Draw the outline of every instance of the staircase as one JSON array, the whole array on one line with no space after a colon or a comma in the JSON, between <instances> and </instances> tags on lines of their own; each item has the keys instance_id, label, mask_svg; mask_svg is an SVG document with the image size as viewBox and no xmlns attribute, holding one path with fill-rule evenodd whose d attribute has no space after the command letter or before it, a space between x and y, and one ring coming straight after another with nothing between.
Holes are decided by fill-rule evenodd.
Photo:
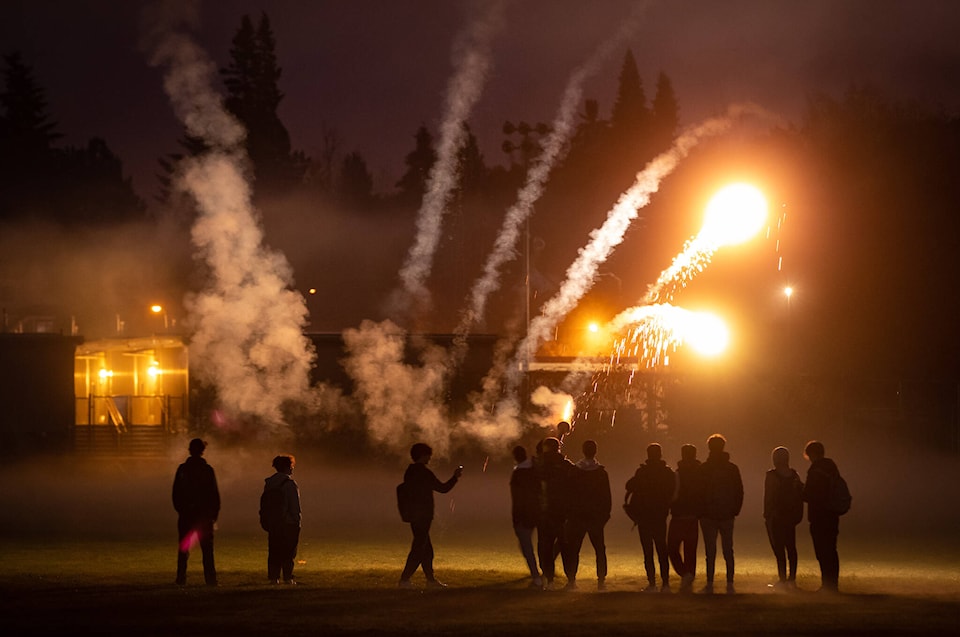
<instances>
[{"instance_id":1,"label":"staircase","mask_svg":"<svg viewBox=\"0 0 960 637\"><path fill-rule=\"evenodd\" d=\"M74 435L74 449L78 454L95 457L136 458L160 458L166 456L168 437L161 426L151 425L127 425L122 433L115 426L96 425L92 426L83 425L75 427Z\"/></svg>"}]
</instances>

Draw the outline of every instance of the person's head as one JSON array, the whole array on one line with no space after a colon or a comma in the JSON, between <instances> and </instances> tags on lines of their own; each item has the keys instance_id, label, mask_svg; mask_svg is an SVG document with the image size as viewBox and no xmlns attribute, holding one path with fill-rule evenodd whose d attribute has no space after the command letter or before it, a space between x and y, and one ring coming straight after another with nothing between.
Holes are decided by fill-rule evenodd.
<instances>
[{"instance_id":1,"label":"person's head","mask_svg":"<svg viewBox=\"0 0 960 637\"><path fill-rule=\"evenodd\" d=\"M547 437L542 442L542 448L544 453L551 452L559 452L560 448L560 442L558 438L552 437Z\"/></svg>"},{"instance_id":2,"label":"person's head","mask_svg":"<svg viewBox=\"0 0 960 637\"><path fill-rule=\"evenodd\" d=\"M416 443L411 447L410 452L411 459L415 462L424 463L428 462L432 456L433 450L428 444L420 442L421 443Z\"/></svg>"},{"instance_id":3,"label":"person's head","mask_svg":"<svg viewBox=\"0 0 960 637\"><path fill-rule=\"evenodd\" d=\"M825 449L823 444L818 441L814 440L807 443L804 450L804 456L812 462L824 458L825 454Z\"/></svg>"},{"instance_id":4,"label":"person's head","mask_svg":"<svg viewBox=\"0 0 960 637\"><path fill-rule=\"evenodd\" d=\"M772 453L772 461L775 468L785 468L789 467L790 459L790 454L788 448L781 446L777 446Z\"/></svg>"},{"instance_id":5,"label":"person's head","mask_svg":"<svg viewBox=\"0 0 960 637\"><path fill-rule=\"evenodd\" d=\"M586 440L582 445L582 451L585 458L589 459L593 459L596 455L598 450L597 443L593 440Z\"/></svg>"},{"instance_id":6,"label":"person's head","mask_svg":"<svg viewBox=\"0 0 960 637\"><path fill-rule=\"evenodd\" d=\"M512 451L513 457L516 463L520 463L524 462L527 458L527 453L525 448L520 445L516 445Z\"/></svg>"},{"instance_id":7,"label":"person's head","mask_svg":"<svg viewBox=\"0 0 960 637\"><path fill-rule=\"evenodd\" d=\"M656 443L651 443L646 447L647 456L648 460L654 461L662 459L662 449L660 444Z\"/></svg>"},{"instance_id":8,"label":"person's head","mask_svg":"<svg viewBox=\"0 0 960 637\"><path fill-rule=\"evenodd\" d=\"M571 425L566 421L560 421L557 426L557 435L561 438L570 433L571 429Z\"/></svg>"},{"instance_id":9,"label":"person's head","mask_svg":"<svg viewBox=\"0 0 960 637\"><path fill-rule=\"evenodd\" d=\"M273 460L272 463L273 468L279 473L291 474L295 466L295 458L293 455L285 454L276 456Z\"/></svg>"},{"instance_id":10,"label":"person's head","mask_svg":"<svg viewBox=\"0 0 960 637\"><path fill-rule=\"evenodd\" d=\"M689 444L684 444L681 448L681 459L689 461L695 460L697 456L697 449L695 445Z\"/></svg>"},{"instance_id":11,"label":"person's head","mask_svg":"<svg viewBox=\"0 0 960 637\"><path fill-rule=\"evenodd\" d=\"M717 453L724 451L726 440L722 434L717 433L710 436L707 440L707 444L709 452Z\"/></svg>"},{"instance_id":12,"label":"person's head","mask_svg":"<svg viewBox=\"0 0 960 637\"><path fill-rule=\"evenodd\" d=\"M191 456L202 456L205 450L207 443L203 440L199 438L195 438L190 441L188 449Z\"/></svg>"}]
</instances>

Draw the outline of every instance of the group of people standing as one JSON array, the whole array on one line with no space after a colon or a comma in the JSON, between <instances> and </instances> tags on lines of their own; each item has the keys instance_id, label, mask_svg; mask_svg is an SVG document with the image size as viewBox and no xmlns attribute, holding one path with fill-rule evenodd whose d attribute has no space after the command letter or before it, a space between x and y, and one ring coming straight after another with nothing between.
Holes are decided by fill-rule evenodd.
<instances>
[{"instance_id":1,"label":"group of people standing","mask_svg":"<svg viewBox=\"0 0 960 637\"><path fill-rule=\"evenodd\" d=\"M188 443L189 458L177 468L172 491L173 505L178 514L178 555L176 585L186 585L187 565L191 549L197 544L201 549L204 579L207 586L218 586L218 580L214 555L214 532L220 509L220 496L214 470L203 457L207 444L203 439L195 438ZM261 525L268 533L268 549L267 568L268 580L273 583L296 584L293 573L301 525L300 495L298 486L292 477L295 465L295 457L291 455L278 455L271 462L276 473L265 479L260 515Z\"/></svg>"},{"instance_id":2,"label":"group of people standing","mask_svg":"<svg viewBox=\"0 0 960 637\"><path fill-rule=\"evenodd\" d=\"M703 535L706 582L701 592L714 593L718 536L725 565L726 592L735 593L734 521L743 508L744 490L739 467L731 462L724 435L714 434L707 439L708 458L700 462L695 445L683 444L675 472L664 460L661 446L655 442L646 448L647 458L625 485L624 510L636 525L642 547L647 584L644 591L671 592L671 565L680 579L679 592L691 592L696 575L698 540ZM582 444L583 458L575 464L563 456L560 438L543 439L535 456L529 459L523 446L513 448L516 463L510 480L513 526L531 576L530 587L553 589L556 557L560 555L567 580L565 589L576 589L579 556L585 534L595 549L598 591L606 588L607 562L603 529L611 514L611 494L607 472L596 459L597 443L589 439ZM790 453L785 447L777 447L772 453L773 468L765 473L763 515L771 548L775 554L778 571L777 588L795 588L797 561L796 527L802 519L805 502L811 535L821 571L821 591L838 591L839 570L837 547L840 517L850 505L835 502L836 481L842 481L835 463L825 456L823 443L810 441L803 452L811 463L805 483L790 465ZM537 553L534 557L532 535L537 531Z\"/></svg>"}]
</instances>

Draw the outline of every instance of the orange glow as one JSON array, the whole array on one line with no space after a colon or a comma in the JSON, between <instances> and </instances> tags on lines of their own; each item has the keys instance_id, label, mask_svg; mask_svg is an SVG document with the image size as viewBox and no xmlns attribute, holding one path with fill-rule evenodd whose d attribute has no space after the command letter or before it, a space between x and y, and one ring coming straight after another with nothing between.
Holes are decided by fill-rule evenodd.
<instances>
[{"instance_id":1,"label":"orange glow","mask_svg":"<svg viewBox=\"0 0 960 637\"><path fill-rule=\"evenodd\" d=\"M150 307L151 312L158 314L162 312L163 311L163 307L159 304L155 304Z\"/></svg>"},{"instance_id":2,"label":"orange glow","mask_svg":"<svg viewBox=\"0 0 960 637\"><path fill-rule=\"evenodd\" d=\"M699 238L709 244L716 246L735 245L748 240L760 231L767 217L767 202L762 193L756 188L748 184L738 183L724 187L711 199L706 209L704 224Z\"/></svg>"}]
</instances>

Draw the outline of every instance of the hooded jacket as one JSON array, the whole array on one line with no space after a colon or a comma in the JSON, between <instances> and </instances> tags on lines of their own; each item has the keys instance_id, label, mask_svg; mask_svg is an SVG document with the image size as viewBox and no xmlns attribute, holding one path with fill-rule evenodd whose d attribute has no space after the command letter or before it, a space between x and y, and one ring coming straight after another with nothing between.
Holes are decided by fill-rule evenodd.
<instances>
[{"instance_id":1,"label":"hooded jacket","mask_svg":"<svg viewBox=\"0 0 960 637\"><path fill-rule=\"evenodd\" d=\"M604 466L595 460L585 458L578 461L570 475L570 482L568 504L568 517L589 524L604 524L610 517L612 505L612 501L609 478Z\"/></svg>"},{"instance_id":2,"label":"hooded jacket","mask_svg":"<svg viewBox=\"0 0 960 637\"><path fill-rule=\"evenodd\" d=\"M831 458L822 458L812 462L808 470L806 483L803 492L803 498L808 504L808 521L813 522L839 518L839 514L830 510L828 506L830 486L833 480L840 475L837 465Z\"/></svg>"},{"instance_id":3,"label":"hooded jacket","mask_svg":"<svg viewBox=\"0 0 960 637\"><path fill-rule=\"evenodd\" d=\"M531 459L528 458L514 467L510 481L512 522L514 526L530 529L537 526L540 510L540 496L541 486L540 481Z\"/></svg>"},{"instance_id":4,"label":"hooded jacket","mask_svg":"<svg viewBox=\"0 0 960 637\"><path fill-rule=\"evenodd\" d=\"M697 519L702 508L703 488L701 471L702 463L696 458L688 460L683 459L677 462L676 480L677 484L674 499L671 505L671 513L674 518Z\"/></svg>"},{"instance_id":5,"label":"hooded jacket","mask_svg":"<svg viewBox=\"0 0 960 637\"><path fill-rule=\"evenodd\" d=\"M458 480L456 474L446 482L441 482L425 464L413 462L409 465L404 475L404 482L410 485L411 517L411 523L427 524L433 520L434 514L434 505L433 492L447 493L454 487Z\"/></svg>"},{"instance_id":6,"label":"hooded jacket","mask_svg":"<svg viewBox=\"0 0 960 637\"><path fill-rule=\"evenodd\" d=\"M278 472L265 479L265 489L280 489L284 495L283 512L283 520L284 524L293 525L299 527L301 526L301 515L300 496L298 486L291 476L285 473Z\"/></svg>"},{"instance_id":7,"label":"hooded jacket","mask_svg":"<svg viewBox=\"0 0 960 637\"><path fill-rule=\"evenodd\" d=\"M707 459L701 466L701 474L703 482L703 500L700 517L712 520L724 520L736 517L741 511L744 495L743 485L739 468L729 460L729 452L710 452Z\"/></svg>"},{"instance_id":8,"label":"hooded jacket","mask_svg":"<svg viewBox=\"0 0 960 637\"><path fill-rule=\"evenodd\" d=\"M638 509L639 519L654 520L664 518L668 515L676 487L676 479L672 470L662 459L647 459L636 471L634 475L625 485L626 492L634 492L639 505Z\"/></svg>"},{"instance_id":9,"label":"hooded jacket","mask_svg":"<svg viewBox=\"0 0 960 637\"><path fill-rule=\"evenodd\" d=\"M213 468L201 456L191 456L178 467L172 489L172 499L174 508L182 518L189 520L209 519L213 521L217 520L221 504L216 478Z\"/></svg>"}]
</instances>

